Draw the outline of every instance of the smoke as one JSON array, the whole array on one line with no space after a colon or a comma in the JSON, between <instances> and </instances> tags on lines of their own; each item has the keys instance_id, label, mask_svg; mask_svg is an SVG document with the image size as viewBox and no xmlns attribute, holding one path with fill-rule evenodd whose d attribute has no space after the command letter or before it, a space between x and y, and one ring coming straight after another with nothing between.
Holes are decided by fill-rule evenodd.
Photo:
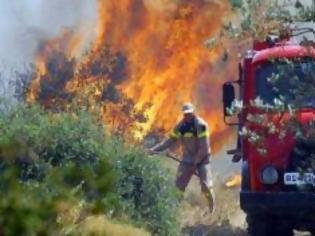
<instances>
[{"instance_id":1,"label":"smoke","mask_svg":"<svg viewBox=\"0 0 315 236\"><path fill-rule=\"evenodd\" d=\"M0 61L5 68L20 68L21 64L27 64L33 62L36 51L40 43L43 41L56 36L65 28L72 30L84 32L85 42L91 41L95 35L93 24L94 26L97 20L96 11L96 0L78 0L74 1L62 0L46 1L48 0L0 0Z\"/></svg>"}]
</instances>

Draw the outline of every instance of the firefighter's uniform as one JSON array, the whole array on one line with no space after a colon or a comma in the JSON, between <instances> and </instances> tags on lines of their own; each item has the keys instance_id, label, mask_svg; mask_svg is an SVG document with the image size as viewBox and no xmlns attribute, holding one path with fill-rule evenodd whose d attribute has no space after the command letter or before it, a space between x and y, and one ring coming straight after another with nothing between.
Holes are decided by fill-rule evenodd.
<instances>
[{"instance_id":1,"label":"firefighter's uniform","mask_svg":"<svg viewBox=\"0 0 315 236\"><path fill-rule=\"evenodd\" d=\"M188 123L184 121L179 122L171 133L169 138L152 148L152 151L159 152L164 151L178 141L180 141L182 145L183 151L183 158L178 168L176 181L176 185L180 190L184 191L186 188L193 174L197 173L199 177L202 191L206 196L211 203L210 204L214 205L213 192L213 187L210 164L210 156L211 154L209 136L209 129L207 123L200 118L195 116L192 122Z\"/></svg>"}]
</instances>

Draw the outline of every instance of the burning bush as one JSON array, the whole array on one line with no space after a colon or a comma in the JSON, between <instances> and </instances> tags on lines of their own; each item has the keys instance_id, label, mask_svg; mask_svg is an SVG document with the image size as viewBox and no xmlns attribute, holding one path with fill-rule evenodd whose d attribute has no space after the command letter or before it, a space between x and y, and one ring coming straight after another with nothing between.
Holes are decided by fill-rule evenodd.
<instances>
[{"instance_id":1,"label":"burning bush","mask_svg":"<svg viewBox=\"0 0 315 236\"><path fill-rule=\"evenodd\" d=\"M147 103L142 108L137 108L134 101L121 92L120 85L126 78L127 74L127 64L125 55L121 52L114 52L107 46L89 51L86 56L79 61L67 53L75 36L71 32L67 32L60 38L53 39L42 43L42 46L38 49L40 53L37 56L36 70L32 73L33 79L30 83L28 73L24 73L17 74L16 93L22 96L25 95L25 100L29 103L37 102L47 109L55 112L64 111L72 112L83 107L92 112L97 112L102 120L108 125L107 130L112 133L123 135L125 138L134 139L135 132L139 131L139 124L146 122L145 110L149 107Z\"/></svg>"}]
</instances>

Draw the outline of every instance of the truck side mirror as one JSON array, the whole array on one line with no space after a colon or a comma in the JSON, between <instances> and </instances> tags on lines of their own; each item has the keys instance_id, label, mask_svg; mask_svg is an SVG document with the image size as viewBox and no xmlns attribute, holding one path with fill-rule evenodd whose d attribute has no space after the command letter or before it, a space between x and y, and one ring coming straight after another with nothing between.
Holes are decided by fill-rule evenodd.
<instances>
[{"instance_id":1,"label":"truck side mirror","mask_svg":"<svg viewBox=\"0 0 315 236\"><path fill-rule=\"evenodd\" d=\"M230 108L231 108L232 104L235 99L235 93L234 86L230 83L225 83L223 86L223 98L224 112L224 116L227 117L232 115L230 114L229 114L227 110Z\"/></svg>"}]
</instances>

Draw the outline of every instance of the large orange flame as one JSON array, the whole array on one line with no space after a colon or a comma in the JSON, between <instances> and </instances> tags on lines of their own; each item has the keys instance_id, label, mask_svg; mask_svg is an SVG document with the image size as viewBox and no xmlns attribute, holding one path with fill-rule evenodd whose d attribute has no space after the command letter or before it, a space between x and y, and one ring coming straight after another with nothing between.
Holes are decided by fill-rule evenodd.
<instances>
[{"instance_id":1,"label":"large orange flame","mask_svg":"<svg viewBox=\"0 0 315 236\"><path fill-rule=\"evenodd\" d=\"M137 132L136 136L142 138L153 129L170 131L180 116L180 107L183 102L190 101L196 104L198 112L210 125L212 132L212 142L215 151L228 141L230 134L223 123L220 87L223 81L234 75L236 58L230 58L230 63L222 62L223 49L218 46L210 51L202 43L208 38L218 33L224 19L230 15L230 8L227 0L217 1L196 0L192 1L184 0L173 1L167 0L98 0L98 13L99 19L96 27L97 35L90 53L76 61L72 74L68 74L61 88L69 92L74 92L82 89L82 80L85 87L93 84L94 97L102 97L102 88L113 80L119 80L115 85L126 98L132 100L139 111L143 110L147 118L145 122L141 124L141 131ZM37 66L39 74L33 83L29 100L35 100L38 96L42 80L52 80L51 71L47 68L52 57L57 52L63 52L65 56L70 62L80 46L79 34L72 34L71 37L64 35L57 40L52 40L46 43L45 47L40 48L37 58ZM119 103L115 106L111 105L111 114L117 114L118 121L125 122L119 111ZM109 60L105 66L104 59L106 54L115 56L113 62ZM106 73L94 73L96 67L98 71L106 71ZM108 105L104 111L108 111ZM86 73L87 69L92 72Z\"/></svg>"}]
</instances>

